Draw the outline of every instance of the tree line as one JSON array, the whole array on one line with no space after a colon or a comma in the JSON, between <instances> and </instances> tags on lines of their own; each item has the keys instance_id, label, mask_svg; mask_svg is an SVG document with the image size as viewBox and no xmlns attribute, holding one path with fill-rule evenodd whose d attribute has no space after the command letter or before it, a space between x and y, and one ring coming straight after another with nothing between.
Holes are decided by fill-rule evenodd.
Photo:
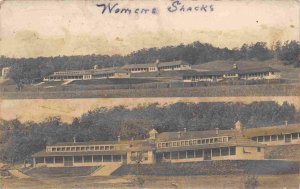
<instances>
[{"instance_id":1,"label":"tree line","mask_svg":"<svg viewBox=\"0 0 300 189\"><path fill-rule=\"evenodd\" d=\"M12 69L9 77L17 83L29 83L48 75L55 71L76 69L74 70L90 69L95 65L102 67L122 66L126 64L131 64L150 63L159 60L162 62L166 61L183 60L193 65L204 63L217 60L255 60L264 61L275 57L287 65L299 66L299 59L300 43L296 41L277 42L272 48L268 48L266 42L259 42L252 44L245 44L238 48L231 49L214 47L210 44L197 41L187 45L181 44L177 46L168 46L160 48L155 48L143 49L136 51L124 56L118 55L114 55L110 56L106 55L97 55L73 56L44 57L32 58L14 58L0 57L0 68L11 65Z\"/></svg>"},{"instance_id":2,"label":"tree line","mask_svg":"<svg viewBox=\"0 0 300 189\"><path fill-rule=\"evenodd\" d=\"M148 137L148 131L154 128L159 132L176 131L183 131L185 127L188 131L201 130L211 130L216 128L223 129L231 129L236 121L240 120L245 127L250 128L283 124L286 120L290 123L296 122L296 116L297 112L294 106L286 102L281 105L271 102L254 102L250 104L236 103L177 103L163 106L156 104L152 104L145 106L141 106L131 109L121 106L110 108L100 108L89 111L81 116L74 119L72 123L65 123L58 117L50 117L41 122L27 122L23 123L16 119L8 121L0 120L0 162L14 163L23 161L27 159L34 153L44 149L46 145L53 144L59 142L72 142L75 136L77 141L89 141L116 140L119 135L122 140L141 139Z\"/></svg>"}]
</instances>

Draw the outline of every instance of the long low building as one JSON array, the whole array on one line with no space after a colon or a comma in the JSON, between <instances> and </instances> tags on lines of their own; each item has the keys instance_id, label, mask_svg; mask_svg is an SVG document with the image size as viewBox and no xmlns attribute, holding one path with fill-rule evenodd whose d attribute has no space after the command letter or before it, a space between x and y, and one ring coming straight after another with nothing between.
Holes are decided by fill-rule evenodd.
<instances>
[{"instance_id":1,"label":"long low building","mask_svg":"<svg viewBox=\"0 0 300 189\"><path fill-rule=\"evenodd\" d=\"M269 146L284 145L296 144L300 144L300 125L298 124L291 124L285 123L287 124L277 126L269 127L264 127L247 129L244 131L244 135L249 138L250 138L254 141L261 144L265 144Z\"/></svg>"},{"instance_id":2,"label":"long low building","mask_svg":"<svg viewBox=\"0 0 300 189\"><path fill-rule=\"evenodd\" d=\"M269 67L258 68L250 69L238 69L234 64L234 68L230 70L226 71L201 71L203 72L194 71L187 74L183 75L183 78L182 78L184 82L218 82L226 80L277 80L281 78L279 70Z\"/></svg>"},{"instance_id":3,"label":"long low building","mask_svg":"<svg viewBox=\"0 0 300 189\"><path fill-rule=\"evenodd\" d=\"M155 145L148 142L144 140L124 141L109 141L87 142L72 142L60 143L53 145L46 146L46 150L37 153L33 155L34 165L39 166L55 167L90 166L98 166L108 164L129 164L136 163L137 160L144 164L150 164L154 163L153 150Z\"/></svg>"},{"instance_id":4,"label":"long low building","mask_svg":"<svg viewBox=\"0 0 300 189\"><path fill-rule=\"evenodd\" d=\"M48 76L43 79L45 81L56 81L75 80L86 80L97 79L116 78L128 78L130 77L130 73L124 70L118 68L112 67L113 68L98 69L96 66L94 69L86 70L71 70L54 72L53 74Z\"/></svg>"},{"instance_id":5,"label":"long low building","mask_svg":"<svg viewBox=\"0 0 300 189\"><path fill-rule=\"evenodd\" d=\"M291 137L291 143L296 144L300 144L299 136L300 130L300 124L286 126L282 126L259 128L247 129L243 128L239 120L235 125L233 129L227 130L219 130L219 129L204 131L191 131L165 132L159 133L154 129L149 132L149 138L142 140L120 140L120 137L114 141L82 142L77 141L48 145L45 150L37 153L33 155L34 166L60 167L81 166L97 166L109 164L134 164L138 163L145 164L151 164L167 162L172 163L178 163L204 161L219 160L259 160L264 159L265 148L269 145L282 145L286 143L277 142L271 143L273 135L279 138L280 132L287 138L284 141ZM263 136L263 140L257 139ZM296 138L295 132L297 135L297 141Z\"/></svg>"},{"instance_id":6,"label":"long low building","mask_svg":"<svg viewBox=\"0 0 300 189\"><path fill-rule=\"evenodd\" d=\"M95 79L118 78L129 78L131 73L143 73L150 72L169 71L188 70L192 67L187 63L183 61L179 61L161 62L157 61L156 63L140 64L133 64L125 65L122 67L112 67L99 69L97 65L94 66L94 69L82 70L73 70L57 71L50 75L43 78L43 81L55 81L76 80L88 80Z\"/></svg>"},{"instance_id":7,"label":"long low building","mask_svg":"<svg viewBox=\"0 0 300 189\"><path fill-rule=\"evenodd\" d=\"M172 71L185 70L189 70L191 69L191 65L186 62L181 60L165 62L159 62L158 59L155 63L139 64L131 64L123 66L122 69L123 69L131 73L141 73L150 72L167 71Z\"/></svg>"}]
</instances>

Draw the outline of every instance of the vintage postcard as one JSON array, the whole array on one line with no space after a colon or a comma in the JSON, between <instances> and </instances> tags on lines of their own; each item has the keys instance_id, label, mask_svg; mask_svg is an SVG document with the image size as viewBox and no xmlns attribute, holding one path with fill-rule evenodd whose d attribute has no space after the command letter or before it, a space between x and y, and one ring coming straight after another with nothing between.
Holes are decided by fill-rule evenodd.
<instances>
[{"instance_id":1,"label":"vintage postcard","mask_svg":"<svg viewBox=\"0 0 300 189\"><path fill-rule=\"evenodd\" d=\"M98 189L102 188L131 189L143 188L194 189L220 188L249 189L283 189L300 188L300 2L295 0L104 0L1 0L0 5L0 189Z\"/></svg>"}]
</instances>

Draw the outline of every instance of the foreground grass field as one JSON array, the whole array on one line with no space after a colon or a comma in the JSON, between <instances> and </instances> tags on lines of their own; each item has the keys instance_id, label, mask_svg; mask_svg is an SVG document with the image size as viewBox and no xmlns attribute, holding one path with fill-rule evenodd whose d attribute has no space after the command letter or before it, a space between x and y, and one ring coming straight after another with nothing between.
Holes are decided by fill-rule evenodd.
<instances>
[{"instance_id":1,"label":"foreground grass field","mask_svg":"<svg viewBox=\"0 0 300 189\"><path fill-rule=\"evenodd\" d=\"M2 180L2 187L6 189L81 189L89 189L112 188L133 189L135 188L140 188L132 182L132 178L128 177L122 177L124 178L116 177L75 177L71 178L27 179L16 179L14 178ZM161 189L166 188L199 189L207 189L211 188L216 189L226 188L235 189L240 189L245 188L244 184L247 179L247 175L236 176L232 176L227 176L158 176L160 177L155 176L141 177L145 181L144 188L154 189L159 188ZM258 182L257 189L282 189L299 188L300 178L298 174L294 175L279 175L275 176L271 175L265 176L259 176L257 179Z\"/></svg>"}]
</instances>

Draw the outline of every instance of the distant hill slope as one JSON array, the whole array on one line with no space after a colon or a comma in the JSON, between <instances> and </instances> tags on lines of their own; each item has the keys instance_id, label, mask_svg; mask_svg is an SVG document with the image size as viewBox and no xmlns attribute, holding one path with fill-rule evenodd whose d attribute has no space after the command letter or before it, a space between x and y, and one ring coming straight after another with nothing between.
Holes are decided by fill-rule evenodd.
<instances>
[{"instance_id":1,"label":"distant hill slope","mask_svg":"<svg viewBox=\"0 0 300 189\"><path fill-rule=\"evenodd\" d=\"M228 70L232 68L233 64L235 64L241 69L248 69L262 67L267 67L269 66L280 70L281 72L282 78L287 79L291 81L299 82L300 80L300 68L294 68L294 66L290 65L284 65L282 61L280 61L273 59L269 59L271 60L261 61L250 61L252 60L246 61L232 61L228 60L220 61L215 61L209 62L202 64L193 65L192 68L202 71L207 70L211 71L212 70Z\"/></svg>"}]
</instances>

